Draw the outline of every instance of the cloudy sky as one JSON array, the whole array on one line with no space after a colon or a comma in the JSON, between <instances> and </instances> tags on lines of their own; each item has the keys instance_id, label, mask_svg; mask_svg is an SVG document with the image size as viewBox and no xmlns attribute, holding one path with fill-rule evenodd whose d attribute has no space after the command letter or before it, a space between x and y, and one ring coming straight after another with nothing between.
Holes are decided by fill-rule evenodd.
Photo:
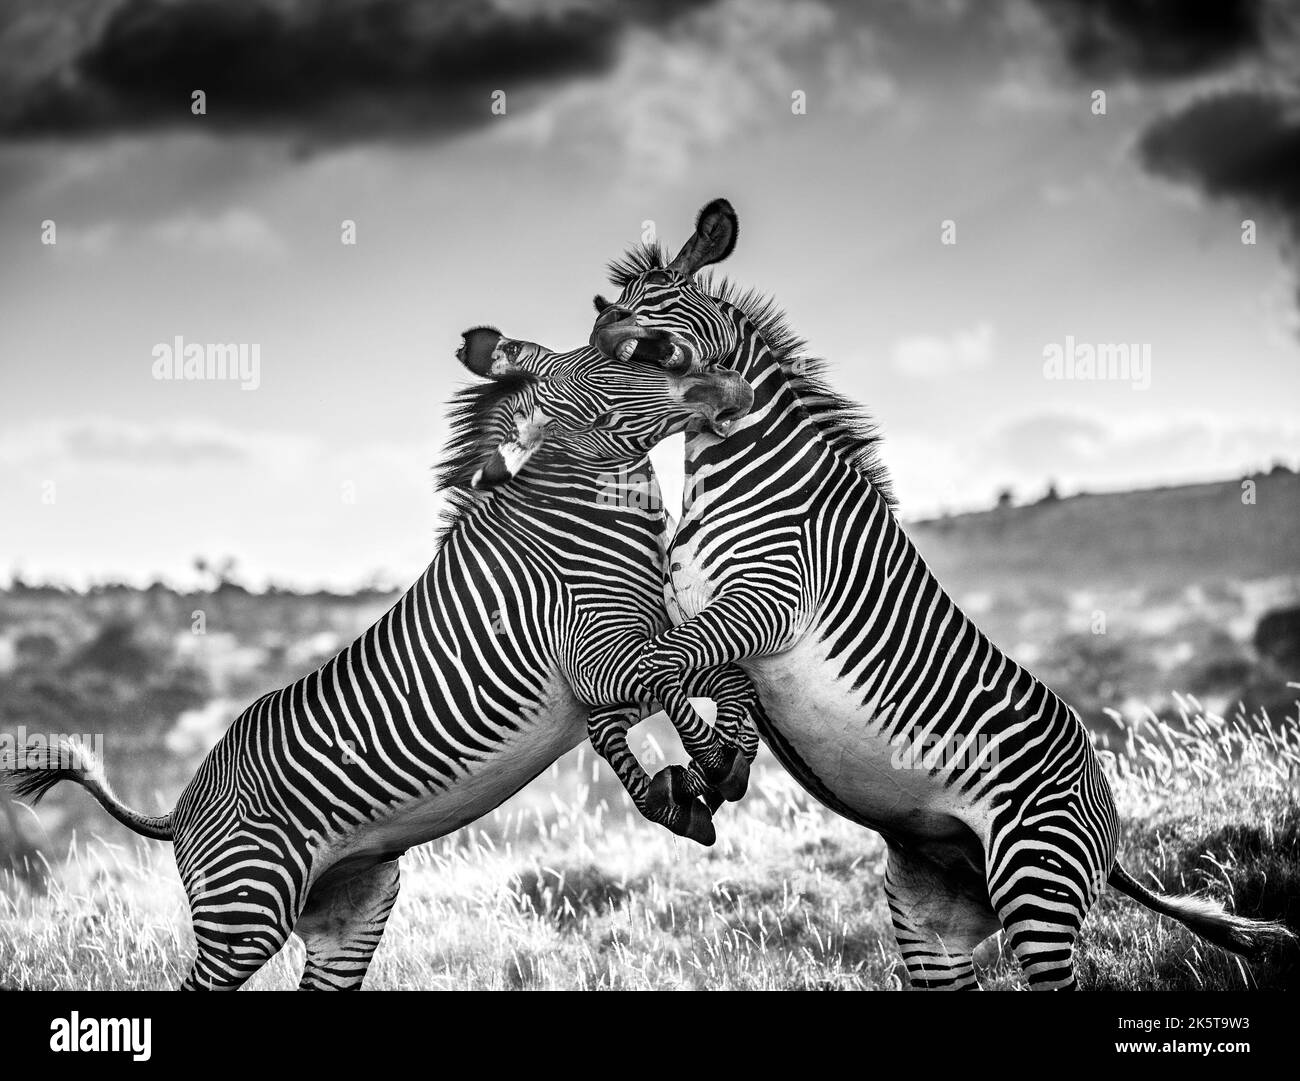
<instances>
[{"instance_id":1,"label":"cloudy sky","mask_svg":"<svg viewBox=\"0 0 1300 1081\"><path fill-rule=\"evenodd\" d=\"M841 387L879 417L905 518L987 505L1003 486L1033 498L1054 478L1064 493L1216 478L1300 457L1300 86L1300 35L1288 1L1052 0L835 3L825 0L419 3L414 0L3 0L0 14L0 573L81 583L107 578L187 580L194 556L234 556L249 582L352 585L375 576L404 585L429 559L437 510L431 474L443 437L442 405L461 377L453 352L462 328L485 322L562 349L585 342L605 264L650 227L671 246L682 241L702 203L723 194L737 207L743 232L727 272L776 295ZM154 380L154 347L179 337L259 345L260 385ZM1044 379L1044 349L1067 342L1150 346L1150 383ZM193 90L206 92L207 115L192 115ZM356 222L356 245L340 243L343 221ZM1256 222L1256 244L1242 244L1245 218ZM955 222L956 244L942 244L943 222Z\"/></svg>"}]
</instances>

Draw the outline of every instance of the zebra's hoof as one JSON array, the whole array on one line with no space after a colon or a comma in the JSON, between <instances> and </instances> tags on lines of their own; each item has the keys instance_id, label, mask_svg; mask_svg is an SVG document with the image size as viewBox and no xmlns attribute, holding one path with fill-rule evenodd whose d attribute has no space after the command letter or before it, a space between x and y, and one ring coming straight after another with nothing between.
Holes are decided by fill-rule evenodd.
<instances>
[{"instance_id":1,"label":"zebra's hoof","mask_svg":"<svg viewBox=\"0 0 1300 1081\"><path fill-rule=\"evenodd\" d=\"M711 816L707 807L699 799L692 799L687 806L685 827L679 834L706 847L711 846L716 842L716 830Z\"/></svg>"},{"instance_id":2,"label":"zebra's hoof","mask_svg":"<svg viewBox=\"0 0 1300 1081\"><path fill-rule=\"evenodd\" d=\"M711 770L702 771L711 788L727 801L733 802L741 800L747 791L750 769L749 764L740 749L732 745L724 749L722 761Z\"/></svg>"},{"instance_id":3,"label":"zebra's hoof","mask_svg":"<svg viewBox=\"0 0 1300 1081\"><path fill-rule=\"evenodd\" d=\"M712 845L716 840L716 834L709 809L692 793L683 767L674 765L666 767L651 778L647 795L647 817L664 825L674 833L706 846Z\"/></svg>"}]
</instances>

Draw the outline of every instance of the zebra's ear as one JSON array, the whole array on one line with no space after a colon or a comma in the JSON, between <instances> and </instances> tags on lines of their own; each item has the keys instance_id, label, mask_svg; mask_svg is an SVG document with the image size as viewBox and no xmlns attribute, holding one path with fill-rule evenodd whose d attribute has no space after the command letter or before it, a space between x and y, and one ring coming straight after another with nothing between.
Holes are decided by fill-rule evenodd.
<instances>
[{"instance_id":1,"label":"zebra's ear","mask_svg":"<svg viewBox=\"0 0 1300 1081\"><path fill-rule=\"evenodd\" d=\"M466 368L478 375L493 379L518 371L536 371L539 364L551 351L533 342L507 338L496 328L483 326L464 331L462 345L457 351L457 357Z\"/></svg>"},{"instance_id":2,"label":"zebra's ear","mask_svg":"<svg viewBox=\"0 0 1300 1081\"><path fill-rule=\"evenodd\" d=\"M695 232L665 269L690 277L704 267L721 261L731 254L735 246L739 231L737 214L726 199L715 199L702 209L697 219Z\"/></svg>"},{"instance_id":3,"label":"zebra's ear","mask_svg":"<svg viewBox=\"0 0 1300 1081\"><path fill-rule=\"evenodd\" d=\"M516 433L514 438L500 444L493 450L486 463L475 472L470 483L471 488L481 490L495 487L515 477L529 460L544 443L548 420L538 409L529 414L519 414L515 415Z\"/></svg>"}]
</instances>

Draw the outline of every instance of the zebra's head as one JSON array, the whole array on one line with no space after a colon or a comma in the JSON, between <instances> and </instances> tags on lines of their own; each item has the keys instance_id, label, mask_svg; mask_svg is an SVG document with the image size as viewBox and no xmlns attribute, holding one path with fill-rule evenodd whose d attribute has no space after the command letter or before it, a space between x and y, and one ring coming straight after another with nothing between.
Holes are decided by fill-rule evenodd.
<instances>
[{"instance_id":1,"label":"zebra's head","mask_svg":"<svg viewBox=\"0 0 1300 1081\"><path fill-rule=\"evenodd\" d=\"M611 268L623 287L617 302L596 296L597 319L589 342L608 358L654 360L670 370L708 370L735 351L738 344L737 323L730 310L696 282L697 272L726 258L734 249L739 230L736 212L725 199L716 199L701 209L694 234L671 261L665 262L657 246L646 248Z\"/></svg>"},{"instance_id":2,"label":"zebra's head","mask_svg":"<svg viewBox=\"0 0 1300 1081\"><path fill-rule=\"evenodd\" d=\"M494 487L518 475L531 462L539 468L548 460L600 471L634 464L667 435L703 426L722 436L752 405L753 391L737 372L668 369L656 361L633 357L608 359L590 347L559 354L534 343L508 338L495 328L479 327L466 332L457 356L468 369L488 381L460 392L453 410L455 452L443 475L443 484L480 489Z\"/></svg>"}]
</instances>

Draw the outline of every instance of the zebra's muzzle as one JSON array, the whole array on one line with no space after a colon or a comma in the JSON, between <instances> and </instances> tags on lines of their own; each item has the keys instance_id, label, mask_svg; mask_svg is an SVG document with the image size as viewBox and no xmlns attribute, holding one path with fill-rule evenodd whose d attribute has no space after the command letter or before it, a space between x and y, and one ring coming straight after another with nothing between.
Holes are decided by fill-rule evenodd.
<instances>
[{"instance_id":1,"label":"zebra's muzzle","mask_svg":"<svg viewBox=\"0 0 1300 1081\"><path fill-rule=\"evenodd\" d=\"M698 415L705 426L722 439L728 436L736 423L748 413L754 398L753 390L737 372L723 369L687 377L684 401L698 408Z\"/></svg>"}]
</instances>

